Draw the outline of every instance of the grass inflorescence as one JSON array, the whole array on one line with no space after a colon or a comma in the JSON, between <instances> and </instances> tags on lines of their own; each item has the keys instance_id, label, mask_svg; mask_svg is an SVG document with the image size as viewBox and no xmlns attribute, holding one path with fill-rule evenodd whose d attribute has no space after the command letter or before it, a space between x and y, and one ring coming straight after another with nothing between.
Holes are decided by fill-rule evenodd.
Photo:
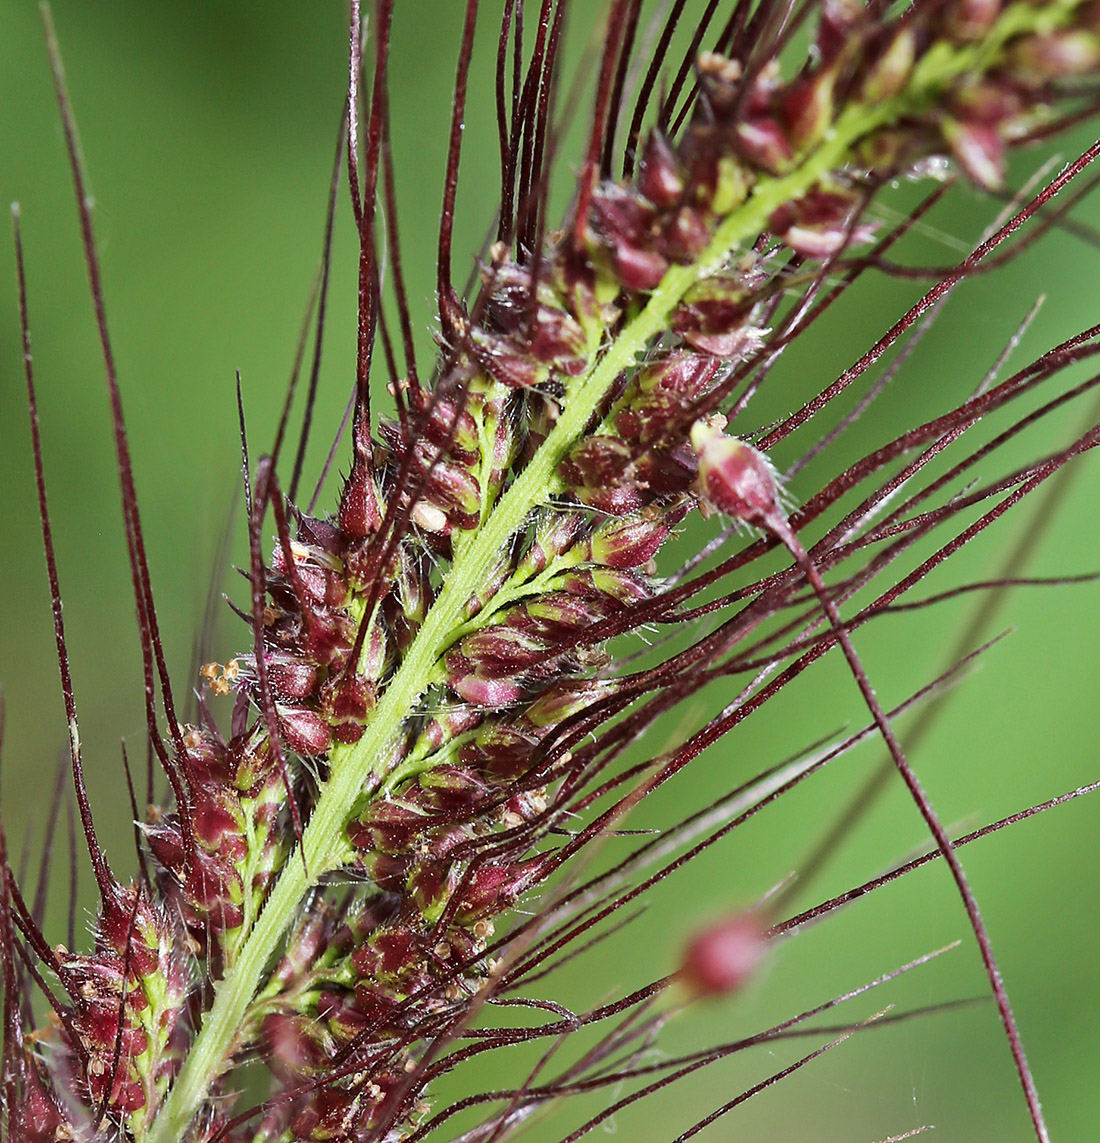
<instances>
[{"instance_id":1,"label":"grass inflorescence","mask_svg":"<svg viewBox=\"0 0 1100 1143\"><path fill-rule=\"evenodd\" d=\"M368 15L353 1L339 155L358 243L358 321L347 431L335 434L340 489L327 511L304 477L319 347L297 446L288 432L297 370L270 451L257 455L237 380L248 544L243 641L181 686L170 678L106 310L91 198L52 19L44 18L103 358L142 657L150 807L137 807L136 866L125 873L101 848L86 787L28 337L34 314L15 211L16 259L35 473L65 706L73 795L100 901L90 951L50 943L4 847L0 920L5 972L4 1125L12 1140L116 1138L137 1142L502 1139L545 1111L600 1096L560 1137L579 1138L628 1105L734 1053L814 1029L817 1039L791 1063L690 1117L685 1139L859 1032L909 1015L882 1008L839 1025L815 1018L928 962L930 953L736 1042L652 1061L661 1028L679 1008L742 989L778 941L931 860L947 865L969 924L1036 1138L1050 1135L992 940L957 848L1013 822L965 834L943 821L910 760L917 735L894 729L910 709L931 720L940 697L986 649L978 625L939 676L911 695L880 698L859 651L865 624L938 601L909 592L1013 508L1043 496L1100 437L1093 422L1017 461L1016 437L1092 394L1096 329L1076 332L1028 363L1000 361L934 414L829 464L957 284L997 268L1052 228L1066 227L1100 144L1005 200L980 244L950 266L910 266L895 257L939 200L966 180L995 198L1005 192L1007 151L1070 127L1093 111L1100 72L1100 18L1093 3L918 2L903 12L878 4L712 4L685 18L685 4L612 0L597 26L587 114L562 75L567 22L591 19L562 0L464 7L438 229L434 363L417 361L417 310L405 285L390 100L395 3L379 0ZM683 957L662 975L574 1011L553 993L559 971L632 920L647 892L860 744L878 738L931 839L927 855L796 913L792 906L883 785L873 778L787 885L705 927L683 930ZM649 835L631 831L636 810L833 650L855 684L866 718L781 766L746 759L716 800ZM754 418L786 352L871 276L928 280L927 290L849 368L768 424ZM479 43L495 42L499 204L469 286L456 281L454 241L466 108ZM524 1061L506 1083L432 1104L474 1058L513 1051ZM565 215L551 215L573 116L585 124ZM721 705L668 737L674 716L706 691ZM333 230L330 214L316 308L321 346ZM686 556L679 536L699 517L712 537ZM787 485L804 469L827 474L796 502ZM1011 569L978 586L991 593L1022 580ZM915 207L898 181L921 187Z\"/></svg>"}]
</instances>

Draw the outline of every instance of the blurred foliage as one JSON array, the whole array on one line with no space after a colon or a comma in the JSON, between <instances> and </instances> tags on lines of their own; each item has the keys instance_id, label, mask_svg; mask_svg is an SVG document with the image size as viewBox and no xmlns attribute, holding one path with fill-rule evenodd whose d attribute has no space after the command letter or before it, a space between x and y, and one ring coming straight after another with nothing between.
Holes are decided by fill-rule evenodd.
<instances>
[{"instance_id":1,"label":"blurred foliage","mask_svg":"<svg viewBox=\"0 0 1100 1143\"><path fill-rule=\"evenodd\" d=\"M232 522L237 562L242 558L234 372L240 370L253 452L270 440L319 256L325 203L346 75L344 4L56 0L54 8L94 192L106 290L161 621L178 692L186 692L218 541ZM141 761L141 676L103 382L62 141L36 7L27 0L0 3L0 200L21 202L46 464L91 795L112 861L124 872L132 860L118 736ZM964 683L914 762L945 822L978 825L1096 777L1097 588L1016 591L998 621L1016 628ZM1096 872L1100 848L1095 802L1086 799L969 848L963 855L992 934L1056 1139L1088 1139L1100 1108ZM989 1004L864 1033L716 1125L707 1137L869 1141L935 1123L938 1139L1027 1140L1030 1130L994 1009ZM662 1046L674 1051L743 1035L959 937L963 947L904 981L856 1002L841 1018L987 992L963 912L945 870L935 865L779 948L764 976L743 998L677 1019ZM0 676L5 690L4 811L16 854L27 837L32 881L46 806L65 738L33 489L10 253L0 296ZM1013 359L1018 364L1096 320L1097 252L1073 234L1055 233L1004 273L967 283L873 412L791 488L801 498L844 462L971 391L1041 290L1048 300ZM814 780L653 894L645 916L561 977L572 1004L596 1001L671 967L688 932L707 917L751 902L794 869L880 752L870 746ZM398 5L392 96L404 257L425 360L430 353L435 230L460 3L406 0ZM866 720L840 663L824 663L638 811L633 826L658 827L828 732ZM1026 570L1049 575L1096 569L1100 471L1086 458L1056 510L1025 508L928 584L928 592L994 573L1021 533L1042 524L1044 538ZM750 414L754 426L791 409L856 357L918 291L914 283L878 283L853 295L781 365ZM872 678L889 706L931 678L977 602L966 596L931 611L887 618L857 638ZM345 404L353 360L355 244L342 200L325 358L307 473L317 473ZM665 1140L749 1083L795 1059L803 1045L793 1041L695 1077L669 1098L618 1118L626 1139ZM860 881L926 843L921 821L898 784L809 891L816 898ZM488 34L466 139L456 252L479 248L497 195ZM911 260L950 263L979 236L999 204L962 189L909 246ZM1080 425L1077 408L1028 436L1030 455L1058 448ZM220 605L207 656L226 658L245 636ZM560 146L558 198L567 201L571 168L567 137ZM51 936L61 939L66 901L54 894ZM655 753L678 735L672 725L646 745ZM68 862L63 835L54 843L54 874ZM1017 161L1017 184L1038 164L1034 153ZM219 573L213 590L238 590L231 572ZM1081 221L1100 222L1095 201L1077 209ZM571 40L579 59L587 39L579 19Z\"/></svg>"}]
</instances>

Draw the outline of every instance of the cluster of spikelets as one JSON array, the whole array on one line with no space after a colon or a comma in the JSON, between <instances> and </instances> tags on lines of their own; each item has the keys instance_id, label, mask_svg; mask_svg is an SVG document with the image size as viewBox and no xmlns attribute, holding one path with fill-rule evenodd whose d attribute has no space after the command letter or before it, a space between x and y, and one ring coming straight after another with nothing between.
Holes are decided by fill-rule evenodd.
<instances>
[{"instance_id":1,"label":"cluster of spikelets","mask_svg":"<svg viewBox=\"0 0 1100 1143\"><path fill-rule=\"evenodd\" d=\"M999 185L1005 148L1055 126L1067 83L1095 77L1100 61L1100 11L1094 3L1002 4L997 0L917 3L893 20L880 4L821 4L809 62L785 79L772 7L735 6L741 24L728 54L697 54L689 118L630 135L623 179L612 177L607 106L617 50L609 34L591 148L566 226L551 232L529 201L504 218L471 300L441 287L441 357L430 386L411 374L398 391L399 416L371 428L365 398L357 403L352 464L335 514L312 517L281 496L268 470L255 482L254 533L273 503L278 532L270 567L252 566L254 647L226 668L203 669L210 692L237 694L228 736L207 716L196 726L172 726L162 749L177 801L142 825L152 876L122 885L102 866L102 901L91 954L49 947L14 887L4 921L53 980L54 1030L27 1037L9 1029L4 1076L8 1138L22 1143L99 1138L300 1141L418 1138L439 1046L475 1016L488 993L521 980L528 946L494 939L497 924L639 797L649 773L615 776L590 734L604 726L627 743L760 620L729 627L649 672L630 674L611 661L606 641L671 610L655 558L688 512L716 510L778 537L806 565L764 454L726 433L727 421L749 398L751 373L799 328L780 308L785 291L858 264L876 236L866 209L882 185L950 157L982 187ZM763 946L756 924L741 921L695 949L683 971L704 992L739 983ZM358 766L355 801L343 807L332 852L311 867L301 843L320 811L330 775ZM243 1015L181 1097L168 1090L197 1058L215 995L245 989ZM238 982L265 969L253 933L280 876L301 880L292 911L269 928L281 954L254 989ZM236 1064L260 1058L273 1074L272 1099L251 1119L232 1121ZM610 816L561 844L562 829L617 786L631 791ZM526 473L526 497L487 560L479 540ZM463 585L446 628L412 661L435 602ZM384 709L386 691L408 663L414 704L395 718ZM770 613L796 597L804 580L796 572L761 589ZM336 872L353 887L319 892L322 876ZM376 714L390 731L361 753ZM385 38L390 6L381 6L377 35ZM537 199L538 170L524 192Z\"/></svg>"}]
</instances>

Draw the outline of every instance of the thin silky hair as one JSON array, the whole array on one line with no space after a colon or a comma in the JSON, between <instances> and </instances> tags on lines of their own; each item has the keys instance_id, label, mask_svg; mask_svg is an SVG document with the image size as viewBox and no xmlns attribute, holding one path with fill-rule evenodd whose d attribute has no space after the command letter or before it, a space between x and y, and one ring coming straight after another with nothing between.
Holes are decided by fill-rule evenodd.
<instances>
[{"instance_id":1,"label":"thin silky hair","mask_svg":"<svg viewBox=\"0 0 1100 1143\"><path fill-rule=\"evenodd\" d=\"M433 35L432 11L351 0L343 101L333 98L331 179L317 178L319 265L282 391L226 364L225 405L235 421L240 479L208 522L213 538L234 506L205 609L160 588L170 527L145 508L141 451L124 413L134 387L112 324L102 225L62 56L80 52L44 6L43 23L102 367L137 650L142 730L125 735L121 772L133 853L111 844L93 774L113 764L81 740L83 689L66 592L81 573L50 510L62 495L45 398L57 385L31 353L43 288L34 255L33 191L12 209L16 304L40 551L45 557L64 721L34 730L39 751L64 744L65 761L30 848L7 780L0 836L4 1139L194 1143L558 1139L618 1128L639 1139L832 1131L801 1079L893 1034L947 1024L956 1051L995 1062L1006 1131L1046 1142L1061 1117L1054 1061L1034 1058L998 927L984 917L970 857L1093 791L1095 781L961 806L941 794L944 711L967 703L977 667L1013 652L1001 604L1018 587L1052 608L1089 608L1096 572L1089 563L1033 574L1028 562L1100 438L1096 325L1047 324L1037 349L1041 281L1018 314L1000 314L991 359L946 359L936 321L1053 241L1089 259L1100 70L1100 11L1094 3L918 0L905 9L878 3L612 0L599 10L565 0L466 0L454 32L452 99L424 129L441 137L431 307L418 296L402 190L401 85L409 29ZM902 1097L885 1108L832 1111L837 1130L899 1140L966 1120ZM944 883L913 944L882 940L897 918L860 909L920 884L929 865ZM888 794L905 807L889 847L841 881L834 873ZM938 625L943 651L915 682L906 625ZM899 299L890 320L862 336L857 305L871 290ZM955 199L983 210L973 242L941 231ZM843 961L815 969L815 940L842 925ZM94 889L88 933L80 931L78 876ZM471 153L475 110L498 163ZM355 322L341 323L338 289L355 295ZM785 738L753 731L774 712ZM1034 717L1005 700L1003 724Z\"/></svg>"}]
</instances>

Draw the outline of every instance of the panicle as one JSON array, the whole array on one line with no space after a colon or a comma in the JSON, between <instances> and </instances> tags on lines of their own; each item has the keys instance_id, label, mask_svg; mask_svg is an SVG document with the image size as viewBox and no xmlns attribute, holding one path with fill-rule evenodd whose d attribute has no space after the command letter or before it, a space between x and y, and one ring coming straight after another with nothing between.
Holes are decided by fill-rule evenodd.
<instances>
[{"instance_id":1,"label":"panicle","mask_svg":"<svg viewBox=\"0 0 1100 1143\"><path fill-rule=\"evenodd\" d=\"M768 451L724 431L737 417L831 275L861 273L877 233L867 211L883 186L946 154L981 188L1002 184L1006 148L1043 132L1100 66L1100 32L1093 4L916 3L892 19L881 5L823 2L806 63L785 79L783 36L737 37L693 59L694 92L676 114L677 94L629 147L626 178L614 180L602 155L615 130L609 92L631 62L614 20L606 37L590 151L566 225L546 231L544 162L558 25L544 4L535 61L501 122L506 185L523 184L465 302L446 280L463 102L457 95L440 245L440 357L431 383L393 379L399 413L372 428L365 386L373 333L385 329L373 197L378 174L388 195L385 56L392 3L380 0L364 206L356 152L361 15L353 3L349 161L362 259L359 363L349 471L331 517L297 506L262 469L249 514L253 541L271 505L279 532L268 567L252 547L252 652L202 669L204 718L198 726L171 724L188 804L152 810L141 832L155 867L151 884L118 885L103 899L91 955L58 949L50 966L66 995L47 1051L23 1053L24 1105L8 1117L15 1139L91 1138L103 1123L137 1143L341 1143L423 1137L428 1085L479 1011L587 931L587 910L619 909L630 897L583 896L577 854L607 837L636 804L773 692L745 693L682 747L632 767L622 757L658 716L711 681L792 661L776 689L826 649L812 616L758 635L763 624L805 603L798 567L687 610L688 600L761 553L757 546L687 583L662 579L658 560L696 506L777 534L808 565L794 531L919 447L935 450L981 415L971 402L845 471L789 525ZM759 914L741 913L700 930L689 941L678 972L610 1008L632 1014L677 978L697 997L739 990L761 964L767 939ZM614 637L714 612L720 620L686 647L634 663ZM886 482L821 542L822 566L848 559L873 540L857 534L897 490ZM882 551L838 590L857 592L932 524L896 512L873 538ZM234 1119L235 1069L256 1058L268 1065L273 1088L262 1109ZM523 4L507 2L502 27L502 60L513 36L520 69ZM618 1042L613 1037L572 1075L596 1083ZM973 400L1005 403L1041 379L1037 371ZM231 733L221 734L205 703L234 694ZM457 90L464 93L477 5L469 4ZM549 902L530 924L517 921L517 904ZM837 613L814 565L809 575L831 619Z\"/></svg>"}]
</instances>

